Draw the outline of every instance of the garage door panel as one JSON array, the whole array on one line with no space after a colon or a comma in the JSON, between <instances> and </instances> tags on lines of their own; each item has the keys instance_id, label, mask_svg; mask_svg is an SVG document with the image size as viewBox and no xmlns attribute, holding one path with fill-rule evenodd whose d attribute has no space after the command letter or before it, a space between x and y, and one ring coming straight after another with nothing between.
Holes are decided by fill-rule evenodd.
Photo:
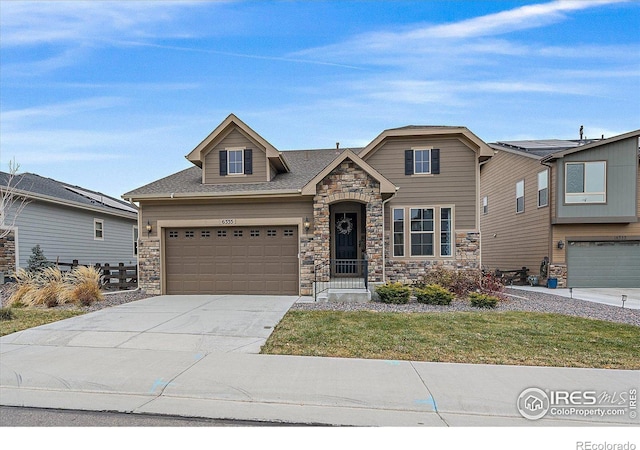
<instances>
[{"instance_id":1,"label":"garage door panel","mask_svg":"<svg viewBox=\"0 0 640 450\"><path fill-rule=\"evenodd\" d=\"M298 276L298 240L296 227L245 227L178 229L165 230L165 272L167 293L213 293L286 294L297 294L299 285Z\"/></svg>"},{"instance_id":2,"label":"garage door panel","mask_svg":"<svg viewBox=\"0 0 640 450\"><path fill-rule=\"evenodd\" d=\"M572 287L599 287L636 288L640 287L640 241L593 241L589 242L569 241L567 247L567 286Z\"/></svg>"}]
</instances>

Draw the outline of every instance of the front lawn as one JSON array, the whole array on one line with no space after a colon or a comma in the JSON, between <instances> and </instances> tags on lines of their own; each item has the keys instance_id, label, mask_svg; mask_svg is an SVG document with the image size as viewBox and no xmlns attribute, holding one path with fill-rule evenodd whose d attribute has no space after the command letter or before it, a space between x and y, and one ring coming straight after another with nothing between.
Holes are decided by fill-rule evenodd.
<instances>
[{"instance_id":1,"label":"front lawn","mask_svg":"<svg viewBox=\"0 0 640 450\"><path fill-rule=\"evenodd\" d=\"M313 311L288 311L261 351L265 354L275 354L445 362L461 363L626 369L640 369L640 328L635 326L556 314L525 312L472 312L404 313Z\"/></svg>"},{"instance_id":2,"label":"front lawn","mask_svg":"<svg viewBox=\"0 0 640 450\"><path fill-rule=\"evenodd\" d=\"M9 320L0 320L0 336L2 336L34 327L61 320L75 316L80 315L85 313L85 311L77 310L59 310L39 308L11 308L13 318Z\"/></svg>"}]
</instances>

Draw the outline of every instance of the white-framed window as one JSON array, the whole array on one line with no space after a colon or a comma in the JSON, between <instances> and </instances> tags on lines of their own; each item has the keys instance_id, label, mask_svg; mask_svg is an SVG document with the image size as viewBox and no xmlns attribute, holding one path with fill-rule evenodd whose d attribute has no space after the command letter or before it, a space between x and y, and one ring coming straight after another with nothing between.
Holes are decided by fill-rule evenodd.
<instances>
[{"instance_id":1,"label":"white-framed window","mask_svg":"<svg viewBox=\"0 0 640 450\"><path fill-rule=\"evenodd\" d=\"M94 240L104 240L104 221L101 219L94 219Z\"/></svg>"},{"instance_id":2,"label":"white-framed window","mask_svg":"<svg viewBox=\"0 0 640 450\"><path fill-rule=\"evenodd\" d=\"M393 209L393 222L392 226L393 234L393 256L398 257L404 256L404 209Z\"/></svg>"},{"instance_id":3,"label":"white-framed window","mask_svg":"<svg viewBox=\"0 0 640 450\"><path fill-rule=\"evenodd\" d=\"M488 214L488 196L484 196L482 199L482 212L484 215Z\"/></svg>"},{"instance_id":4,"label":"white-framed window","mask_svg":"<svg viewBox=\"0 0 640 450\"><path fill-rule=\"evenodd\" d=\"M228 164L227 173L231 175L238 174L244 174L244 162L243 158L244 150L228 150L227 159Z\"/></svg>"},{"instance_id":5,"label":"white-framed window","mask_svg":"<svg viewBox=\"0 0 640 450\"><path fill-rule=\"evenodd\" d=\"M525 188L524 180L521 180L516 183L516 213L520 213L524 212L524 186Z\"/></svg>"},{"instance_id":6,"label":"white-framed window","mask_svg":"<svg viewBox=\"0 0 640 450\"><path fill-rule=\"evenodd\" d=\"M592 162L569 162L565 164L565 203L606 203L606 161L594 161Z\"/></svg>"},{"instance_id":7,"label":"white-framed window","mask_svg":"<svg viewBox=\"0 0 640 450\"><path fill-rule=\"evenodd\" d=\"M452 236L452 227L453 223L452 214L452 208L448 207L440 208L440 256L452 256L453 252L452 247L453 247Z\"/></svg>"},{"instance_id":8,"label":"white-framed window","mask_svg":"<svg viewBox=\"0 0 640 450\"><path fill-rule=\"evenodd\" d=\"M410 208L410 256L434 256L434 208Z\"/></svg>"},{"instance_id":9,"label":"white-framed window","mask_svg":"<svg viewBox=\"0 0 640 450\"><path fill-rule=\"evenodd\" d=\"M548 187L549 183L548 176L548 170L544 170L538 173L538 207L548 206L549 196L549 191Z\"/></svg>"},{"instance_id":10,"label":"white-framed window","mask_svg":"<svg viewBox=\"0 0 640 450\"><path fill-rule=\"evenodd\" d=\"M431 174L431 149L419 149L414 151L414 174Z\"/></svg>"},{"instance_id":11,"label":"white-framed window","mask_svg":"<svg viewBox=\"0 0 640 450\"><path fill-rule=\"evenodd\" d=\"M138 239L139 237L138 226L133 225L133 255L134 257L138 255Z\"/></svg>"}]
</instances>

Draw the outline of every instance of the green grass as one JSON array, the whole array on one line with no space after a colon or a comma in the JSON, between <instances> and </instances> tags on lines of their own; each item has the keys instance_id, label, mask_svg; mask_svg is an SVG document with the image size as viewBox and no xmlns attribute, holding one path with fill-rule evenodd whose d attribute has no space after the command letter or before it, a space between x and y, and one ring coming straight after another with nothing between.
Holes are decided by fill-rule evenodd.
<instances>
[{"instance_id":1,"label":"green grass","mask_svg":"<svg viewBox=\"0 0 640 450\"><path fill-rule=\"evenodd\" d=\"M640 328L629 325L562 315L526 312L476 312L416 313L342 312L328 311L290 311L285 316L262 349L262 353L276 354L463 363L628 369L640 369Z\"/></svg>"},{"instance_id":2,"label":"green grass","mask_svg":"<svg viewBox=\"0 0 640 450\"><path fill-rule=\"evenodd\" d=\"M13 315L13 320L0 320L0 336L7 335L19 331L57 321L83 314L86 312L78 310L61 310L34 308L11 308Z\"/></svg>"}]
</instances>

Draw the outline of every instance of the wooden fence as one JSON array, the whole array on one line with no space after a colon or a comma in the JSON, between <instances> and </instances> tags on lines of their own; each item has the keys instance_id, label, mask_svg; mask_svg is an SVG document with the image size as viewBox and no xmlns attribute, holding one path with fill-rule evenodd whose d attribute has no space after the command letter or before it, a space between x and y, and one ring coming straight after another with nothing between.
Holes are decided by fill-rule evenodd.
<instances>
[{"instance_id":1,"label":"wooden fence","mask_svg":"<svg viewBox=\"0 0 640 450\"><path fill-rule=\"evenodd\" d=\"M137 265L129 266L125 266L123 262L117 265L103 264L96 263L94 267L102 273L102 288L106 290L119 290L137 288L138 284ZM57 261L55 265L62 267L69 267L70 270L79 265L78 260L73 260L72 263L66 263Z\"/></svg>"}]
</instances>

